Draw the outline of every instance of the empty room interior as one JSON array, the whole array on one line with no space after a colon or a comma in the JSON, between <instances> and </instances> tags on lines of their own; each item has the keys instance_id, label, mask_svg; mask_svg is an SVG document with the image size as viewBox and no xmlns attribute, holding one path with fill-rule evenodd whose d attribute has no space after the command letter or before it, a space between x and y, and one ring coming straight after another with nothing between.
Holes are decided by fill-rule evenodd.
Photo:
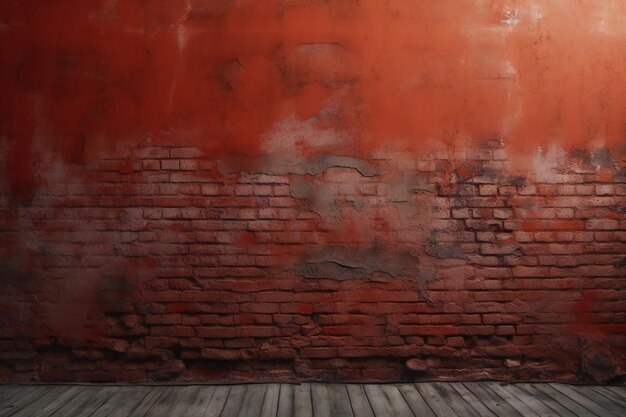
<instances>
[{"instance_id":1,"label":"empty room interior","mask_svg":"<svg viewBox=\"0 0 626 417\"><path fill-rule=\"evenodd\" d=\"M626 0L0 0L0 417L389 417L626 417Z\"/></svg>"}]
</instances>

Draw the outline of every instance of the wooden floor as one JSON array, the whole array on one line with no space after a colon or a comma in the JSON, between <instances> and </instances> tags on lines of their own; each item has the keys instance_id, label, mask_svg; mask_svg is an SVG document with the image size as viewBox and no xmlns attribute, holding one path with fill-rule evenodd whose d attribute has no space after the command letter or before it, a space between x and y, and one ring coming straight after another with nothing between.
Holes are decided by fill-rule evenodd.
<instances>
[{"instance_id":1,"label":"wooden floor","mask_svg":"<svg viewBox=\"0 0 626 417\"><path fill-rule=\"evenodd\" d=\"M184 386L54 385L0 385L0 417L86 416L97 417L159 416L258 417L294 416L300 417L337 416L345 417L418 416L444 417L571 416L626 417L626 387L571 386L563 384L543 383L503 385L494 382L399 384L262 384L219 386L198 385Z\"/></svg>"}]
</instances>

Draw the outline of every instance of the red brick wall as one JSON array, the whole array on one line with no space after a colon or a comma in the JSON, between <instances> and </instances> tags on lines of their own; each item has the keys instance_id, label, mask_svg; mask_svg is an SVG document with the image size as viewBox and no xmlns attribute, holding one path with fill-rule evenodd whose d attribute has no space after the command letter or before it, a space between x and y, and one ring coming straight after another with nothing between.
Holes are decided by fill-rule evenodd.
<instances>
[{"instance_id":1,"label":"red brick wall","mask_svg":"<svg viewBox=\"0 0 626 417\"><path fill-rule=\"evenodd\" d=\"M417 160L401 155L387 155L376 160L324 157L303 160L298 166L266 161L206 159L196 148L170 147L137 148L123 154L105 155L97 163L74 168L77 172L53 170L28 206L11 207L5 183L1 227L2 278L1 379L89 380L198 379L298 379L506 378L608 379L623 374L626 335L625 174L613 162L594 167L598 154L572 156L548 174L520 177L506 174L506 154L497 142L457 154L425 152ZM405 369L407 359L417 359L418 373Z\"/></svg>"},{"instance_id":2,"label":"red brick wall","mask_svg":"<svg viewBox=\"0 0 626 417\"><path fill-rule=\"evenodd\" d=\"M624 144L626 98L624 1L562 3L549 0L332 0L67 0L59 1L0 1L0 347L0 380L88 381L322 379L326 380L473 379L483 378L618 381L626 374L626 164Z\"/></svg>"}]
</instances>

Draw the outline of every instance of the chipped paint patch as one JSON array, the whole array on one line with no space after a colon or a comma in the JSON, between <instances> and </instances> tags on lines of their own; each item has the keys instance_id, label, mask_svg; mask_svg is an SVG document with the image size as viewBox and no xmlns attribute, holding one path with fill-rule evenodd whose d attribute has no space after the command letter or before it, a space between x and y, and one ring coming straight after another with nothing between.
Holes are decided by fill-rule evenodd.
<instances>
[{"instance_id":1,"label":"chipped paint patch","mask_svg":"<svg viewBox=\"0 0 626 417\"><path fill-rule=\"evenodd\" d=\"M419 276L419 261L418 257L405 250L392 249L381 244L366 248L352 248L344 246L328 246L312 253L304 263L289 267L285 270L292 271L306 278L327 279L339 280L360 279L373 276L392 278L409 275L417 280Z\"/></svg>"}]
</instances>

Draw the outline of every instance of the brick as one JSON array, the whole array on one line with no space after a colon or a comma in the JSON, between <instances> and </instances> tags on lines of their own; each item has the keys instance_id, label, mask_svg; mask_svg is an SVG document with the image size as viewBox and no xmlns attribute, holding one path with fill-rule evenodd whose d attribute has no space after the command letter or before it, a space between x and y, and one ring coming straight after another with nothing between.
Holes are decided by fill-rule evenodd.
<instances>
[{"instance_id":1,"label":"brick","mask_svg":"<svg viewBox=\"0 0 626 417\"><path fill-rule=\"evenodd\" d=\"M616 195L616 191L614 186L612 185L605 184L601 185L596 185L595 188L595 194L599 196L607 196Z\"/></svg>"},{"instance_id":2,"label":"brick","mask_svg":"<svg viewBox=\"0 0 626 417\"><path fill-rule=\"evenodd\" d=\"M489 335L494 334L495 328L491 326L419 326L400 326L399 329L400 335L408 336L409 335L476 335Z\"/></svg>"},{"instance_id":3,"label":"brick","mask_svg":"<svg viewBox=\"0 0 626 417\"><path fill-rule=\"evenodd\" d=\"M496 208L493 210L493 214L494 218L499 219L508 219L513 215L513 211L510 209L504 209Z\"/></svg>"},{"instance_id":4,"label":"brick","mask_svg":"<svg viewBox=\"0 0 626 417\"><path fill-rule=\"evenodd\" d=\"M520 187L518 191L519 195L535 195L539 193L537 186L533 185L525 185L527 186Z\"/></svg>"},{"instance_id":5,"label":"brick","mask_svg":"<svg viewBox=\"0 0 626 417\"><path fill-rule=\"evenodd\" d=\"M484 243L480 245L480 253L486 255L496 255L511 254L515 252L520 249L518 245L504 244L498 244L500 245Z\"/></svg>"},{"instance_id":6,"label":"brick","mask_svg":"<svg viewBox=\"0 0 626 417\"><path fill-rule=\"evenodd\" d=\"M160 162L159 160L146 160L142 161L142 168L145 170L159 170L161 169Z\"/></svg>"},{"instance_id":7,"label":"brick","mask_svg":"<svg viewBox=\"0 0 626 417\"><path fill-rule=\"evenodd\" d=\"M463 337L450 337L446 339L446 345L453 347L461 347L465 346L465 341Z\"/></svg>"},{"instance_id":8,"label":"brick","mask_svg":"<svg viewBox=\"0 0 626 417\"><path fill-rule=\"evenodd\" d=\"M241 357L241 353L237 350L228 350L216 349L206 348L208 349L203 349L201 354L202 358L209 360L218 360L233 361L237 360Z\"/></svg>"},{"instance_id":9,"label":"brick","mask_svg":"<svg viewBox=\"0 0 626 417\"><path fill-rule=\"evenodd\" d=\"M194 331L193 327L183 326L155 326L150 328L150 334L154 336L159 336L182 337L190 337L194 336Z\"/></svg>"},{"instance_id":10,"label":"brick","mask_svg":"<svg viewBox=\"0 0 626 417\"><path fill-rule=\"evenodd\" d=\"M594 194L594 186L592 185L576 185L575 187L576 195L579 195L586 196Z\"/></svg>"},{"instance_id":11,"label":"brick","mask_svg":"<svg viewBox=\"0 0 626 417\"><path fill-rule=\"evenodd\" d=\"M310 347L308 348L304 348L300 350L300 356L304 358L332 358L337 357L338 351L336 347Z\"/></svg>"},{"instance_id":12,"label":"brick","mask_svg":"<svg viewBox=\"0 0 626 417\"><path fill-rule=\"evenodd\" d=\"M459 219L467 219L472 217L471 214L470 210L466 208L462 208L460 209L452 209L452 218Z\"/></svg>"},{"instance_id":13,"label":"brick","mask_svg":"<svg viewBox=\"0 0 626 417\"><path fill-rule=\"evenodd\" d=\"M497 335L502 336L515 335L515 327L511 325L498 325L500 326L496 326L496 333Z\"/></svg>"},{"instance_id":14,"label":"brick","mask_svg":"<svg viewBox=\"0 0 626 417\"><path fill-rule=\"evenodd\" d=\"M608 219L590 219L585 222L585 228L589 230L618 230L620 227L618 220Z\"/></svg>"},{"instance_id":15,"label":"brick","mask_svg":"<svg viewBox=\"0 0 626 417\"><path fill-rule=\"evenodd\" d=\"M180 163L180 169L183 170L197 170L199 169L199 165L198 161L192 160L181 160Z\"/></svg>"},{"instance_id":16,"label":"brick","mask_svg":"<svg viewBox=\"0 0 626 417\"><path fill-rule=\"evenodd\" d=\"M169 149L171 159L172 158L183 159L201 158L203 155L201 150L197 148L193 147L173 147Z\"/></svg>"},{"instance_id":17,"label":"brick","mask_svg":"<svg viewBox=\"0 0 626 417\"><path fill-rule=\"evenodd\" d=\"M241 326L236 329L238 337L264 337L262 338L279 336L281 332L279 328L275 327L263 326Z\"/></svg>"},{"instance_id":18,"label":"brick","mask_svg":"<svg viewBox=\"0 0 626 417\"><path fill-rule=\"evenodd\" d=\"M502 186L500 187L499 188L499 194L503 196L509 196L516 195L517 193L517 188L513 186Z\"/></svg>"},{"instance_id":19,"label":"brick","mask_svg":"<svg viewBox=\"0 0 626 417\"><path fill-rule=\"evenodd\" d=\"M165 160L161 161L161 169L164 170L179 170L180 168L180 161L176 160Z\"/></svg>"},{"instance_id":20,"label":"brick","mask_svg":"<svg viewBox=\"0 0 626 417\"><path fill-rule=\"evenodd\" d=\"M197 327L196 332L197 336L204 338L219 338L221 339L226 338L245 337L238 335L237 328L229 327Z\"/></svg>"}]
</instances>

